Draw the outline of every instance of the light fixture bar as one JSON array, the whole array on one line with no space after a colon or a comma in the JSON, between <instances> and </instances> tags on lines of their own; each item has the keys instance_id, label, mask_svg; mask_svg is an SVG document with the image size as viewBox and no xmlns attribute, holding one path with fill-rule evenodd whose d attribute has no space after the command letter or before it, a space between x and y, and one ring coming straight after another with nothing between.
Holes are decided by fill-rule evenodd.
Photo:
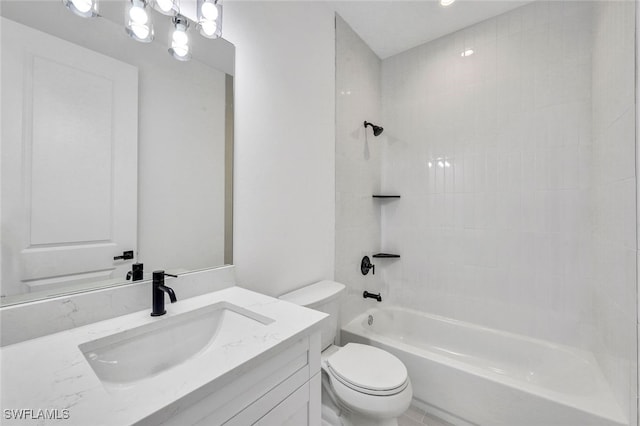
<instances>
[{"instance_id":1,"label":"light fixture bar","mask_svg":"<svg viewBox=\"0 0 640 426\"><path fill-rule=\"evenodd\" d=\"M125 32L133 39L139 42L148 43L154 40L154 29L151 17L153 8L158 12L172 17L173 29L169 37L169 46L168 51L176 60L187 61L192 58L189 36L187 31L191 23L195 24L203 37L214 39L221 37L222 33L222 0L195 0L196 10L195 23L192 10L184 10L190 13L191 21L180 13L179 0L127 0L125 10ZM62 0L64 6L76 15L87 18L98 16L98 0Z\"/></svg>"}]
</instances>

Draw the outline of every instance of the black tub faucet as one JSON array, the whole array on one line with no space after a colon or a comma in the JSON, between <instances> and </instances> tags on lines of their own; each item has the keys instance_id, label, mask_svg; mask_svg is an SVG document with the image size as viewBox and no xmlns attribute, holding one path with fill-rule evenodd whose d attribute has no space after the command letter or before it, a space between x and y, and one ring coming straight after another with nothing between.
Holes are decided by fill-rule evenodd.
<instances>
[{"instance_id":1,"label":"black tub faucet","mask_svg":"<svg viewBox=\"0 0 640 426\"><path fill-rule=\"evenodd\" d=\"M164 276L177 277L177 275L168 274L161 270L153 271L152 292L152 309L151 316L160 316L166 314L164 292L168 293L171 303L175 303L177 300L175 293L173 289L164 285Z\"/></svg>"},{"instance_id":2,"label":"black tub faucet","mask_svg":"<svg viewBox=\"0 0 640 426\"><path fill-rule=\"evenodd\" d=\"M381 294L379 292L378 294L370 293L369 292L365 290L363 293L363 298L371 298L376 300L379 302L383 301L382 300Z\"/></svg>"}]
</instances>

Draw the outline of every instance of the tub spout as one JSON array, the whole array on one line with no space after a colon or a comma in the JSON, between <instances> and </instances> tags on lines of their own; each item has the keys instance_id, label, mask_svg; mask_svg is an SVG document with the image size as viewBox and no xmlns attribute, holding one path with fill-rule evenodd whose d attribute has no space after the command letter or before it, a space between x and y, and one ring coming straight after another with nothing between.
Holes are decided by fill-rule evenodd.
<instances>
[{"instance_id":1,"label":"tub spout","mask_svg":"<svg viewBox=\"0 0 640 426\"><path fill-rule=\"evenodd\" d=\"M382 298L380 293L376 294L370 293L369 292L365 290L363 293L363 298L372 298L380 302L382 301Z\"/></svg>"}]
</instances>

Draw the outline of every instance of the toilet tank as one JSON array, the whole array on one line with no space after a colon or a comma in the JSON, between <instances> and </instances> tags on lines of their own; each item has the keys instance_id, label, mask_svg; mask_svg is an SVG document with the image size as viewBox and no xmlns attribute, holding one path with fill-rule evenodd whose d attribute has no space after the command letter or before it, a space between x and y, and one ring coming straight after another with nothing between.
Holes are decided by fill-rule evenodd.
<instances>
[{"instance_id":1,"label":"toilet tank","mask_svg":"<svg viewBox=\"0 0 640 426\"><path fill-rule=\"evenodd\" d=\"M346 288L344 284L338 283L334 281L325 280L307 286L280 296L280 299L302 306L329 314L329 318L323 322L323 326L321 330L322 351L335 342L340 325L339 321L340 301L340 297Z\"/></svg>"}]
</instances>

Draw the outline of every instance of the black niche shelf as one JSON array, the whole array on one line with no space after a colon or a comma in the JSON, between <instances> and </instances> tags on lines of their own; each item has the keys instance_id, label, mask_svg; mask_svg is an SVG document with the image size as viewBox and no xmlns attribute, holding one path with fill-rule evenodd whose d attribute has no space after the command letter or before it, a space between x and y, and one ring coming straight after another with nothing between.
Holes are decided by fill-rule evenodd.
<instances>
[{"instance_id":1,"label":"black niche shelf","mask_svg":"<svg viewBox=\"0 0 640 426\"><path fill-rule=\"evenodd\" d=\"M384 199L398 199L402 197L399 195L383 195L376 194L372 195L373 198Z\"/></svg>"},{"instance_id":2,"label":"black niche shelf","mask_svg":"<svg viewBox=\"0 0 640 426\"><path fill-rule=\"evenodd\" d=\"M378 253L371 256L374 258L400 258L400 255L396 254L384 253Z\"/></svg>"}]
</instances>

